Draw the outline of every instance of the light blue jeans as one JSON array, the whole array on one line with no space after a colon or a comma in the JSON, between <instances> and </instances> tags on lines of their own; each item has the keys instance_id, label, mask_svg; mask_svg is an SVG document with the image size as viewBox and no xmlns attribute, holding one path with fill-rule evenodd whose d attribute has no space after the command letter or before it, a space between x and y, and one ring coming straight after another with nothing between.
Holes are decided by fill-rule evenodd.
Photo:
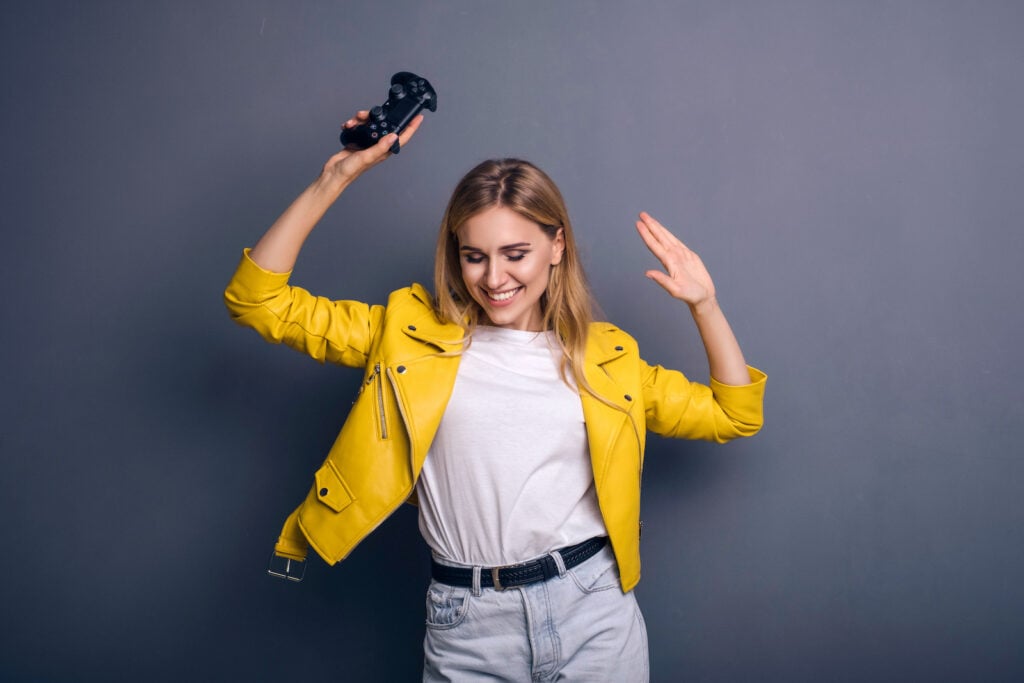
<instances>
[{"instance_id":1,"label":"light blue jeans","mask_svg":"<svg viewBox=\"0 0 1024 683\"><path fill-rule=\"evenodd\" d=\"M505 681L519 683L527 681L644 682L649 680L648 646L645 624L632 591L623 595L619 582L617 565L609 545L598 554L568 571L557 552L551 553L561 572L549 580L499 591L489 588L452 587L432 580L426 598L426 634L424 642L424 681Z\"/></svg>"}]
</instances>

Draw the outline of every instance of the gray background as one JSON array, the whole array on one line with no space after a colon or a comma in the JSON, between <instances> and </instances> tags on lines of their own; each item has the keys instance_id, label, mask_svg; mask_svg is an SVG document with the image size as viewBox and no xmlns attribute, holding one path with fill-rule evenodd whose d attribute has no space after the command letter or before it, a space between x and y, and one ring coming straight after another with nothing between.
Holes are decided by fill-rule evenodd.
<instances>
[{"instance_id":1,"label":"gray background","mask_svg":"<svg viewBox=\"0 0 1024 683\"><path fill-rule=\"evenodd\" d=\"M607 317L636 335L647 358L705 379L707 366L687 312L642 276L653 261L631 228L636 211L650 210L704 256L749 360L769 373L765 429L757 438L725 446L652 440L645 474L642 602L656 681L1010 681L1024 678L1024 501L1021 276L1024 157L1024 8L1017 2L412 2L7 2L0 18L3 135L0 194L3 228L2 548L0 677L6 680L414 680L419 674L427 555L407 506L335 569L315 560L301 586L268 579L263 568L281 521L304 494L349 405L359 373L318 365L231 324L220 297L244 245L252 244L337 147L338 124L355 109L382 102L391 72L408 68L433 80L441 106L402 155L371 172L332 209L301 255L294 281L319 293L381 302L391 288L429 279L436 226L452 186L467 169L486 157L514 155L534 160L556 179L567 198L593 284Z\"/></svg>"}]
</instances>

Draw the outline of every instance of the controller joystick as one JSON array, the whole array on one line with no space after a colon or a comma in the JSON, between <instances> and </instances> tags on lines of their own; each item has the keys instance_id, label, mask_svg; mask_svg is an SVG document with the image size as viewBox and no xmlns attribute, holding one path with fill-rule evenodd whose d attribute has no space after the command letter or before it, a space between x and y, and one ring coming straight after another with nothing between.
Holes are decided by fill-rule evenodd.
<instances>
[{"instance_id":1,"label":"controller joystick","mask_svg":"<svg viewBox=\"0 0 1024 683\"><path fill-rule=\"evenodd\" d=\"M437 107L437 93L427 80L410 72L398 72L392 76L387 100L383 104L372 108L367 122L351 128L344 128L339 139L345 148L359 150L371 147L383 137L391 133L400 133L405 130L411 120L425 108L433 112ZM394 155L400 152L400 144L396 139L390 150Z\"/></svg>"}]
</instances>

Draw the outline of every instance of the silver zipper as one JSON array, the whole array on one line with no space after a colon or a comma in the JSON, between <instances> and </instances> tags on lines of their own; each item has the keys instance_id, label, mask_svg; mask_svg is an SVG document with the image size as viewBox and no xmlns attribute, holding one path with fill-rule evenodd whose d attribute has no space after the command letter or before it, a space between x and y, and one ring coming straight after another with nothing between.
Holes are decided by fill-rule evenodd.
<instances>
[{"instance_id":1,"label":"silver zipper","mask_svg":"<svg viewBox=\"0 0 1024 683\"><path fill-rule=\"evenodd\" d=\"M374 370L374 378L376 382L376 393L381 439L388 439L388 433L383 392L383 380L381 376L381 367L379 362L376 362Z\"/></svg>"},{"instance_id":2,"label":"silver zipper","mask_svg":"<svg viewBox=\"0 0 1024 683\"><path fill-rule=\"evenodd\" d=\"M396 404L398 407L400 416L409 438L410 444L410 450L412 447L413 436L409 427L409 422L401 399L401 395L398 389L396 380L390 368L386 368L386 373L396 399Z\"/></svg>"}]
</instances>

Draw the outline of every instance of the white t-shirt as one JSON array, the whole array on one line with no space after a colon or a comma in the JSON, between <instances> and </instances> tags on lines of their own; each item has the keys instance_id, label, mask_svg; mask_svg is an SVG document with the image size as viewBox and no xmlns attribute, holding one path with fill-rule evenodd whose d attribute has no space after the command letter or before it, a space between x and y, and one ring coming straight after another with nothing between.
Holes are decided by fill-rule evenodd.
<instances>
[{"instance_id":1,"label":"white t-shirt","mask_svg":"<svg viewBox=\"0 0 1024 683\"><path fill-rule=\"evenodd\" d=\"M436 556L447 562L465 565L498 566L518 563L607 532L597 502L580 396L562 381L558 369L560 354L554 332L530 332L479 325L462 357L451 397L417 483L420 531Z\"/></svg>"}]
</instances>

